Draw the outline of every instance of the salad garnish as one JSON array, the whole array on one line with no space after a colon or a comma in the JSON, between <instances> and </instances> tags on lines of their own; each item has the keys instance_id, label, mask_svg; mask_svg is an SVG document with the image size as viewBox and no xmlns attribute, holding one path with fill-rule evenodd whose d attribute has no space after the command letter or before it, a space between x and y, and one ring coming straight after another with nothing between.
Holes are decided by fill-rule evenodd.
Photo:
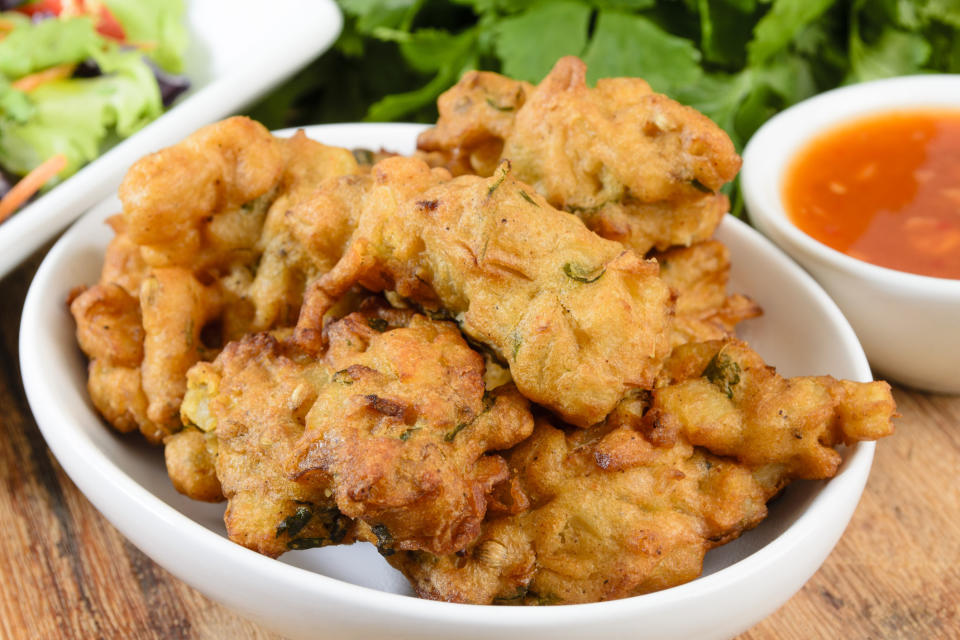
<instances>
[{"instance_id":1,"label":"salad garnish","mask_svg":"<svg viewBox=\"0 0 960 640\"><path fill-rule=\"evenodd\" d=\"M16 188L0 188L5 218L39 192L48 190L100 155L105 149L147 125L189 87L189 80L181 75L186 41L183 0L0 0L0 166L7 182L20 176Z\"/></svg>"}]
</instances>

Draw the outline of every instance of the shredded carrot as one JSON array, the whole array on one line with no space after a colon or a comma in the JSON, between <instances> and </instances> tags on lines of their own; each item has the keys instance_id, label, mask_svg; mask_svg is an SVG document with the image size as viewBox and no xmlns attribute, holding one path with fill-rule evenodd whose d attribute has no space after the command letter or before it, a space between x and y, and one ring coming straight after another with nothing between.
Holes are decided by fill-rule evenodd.
<instances>
[{"instance_id":1,"label":"shredded carrot","mask_svg":"<svg viewBox=\"0 0 960 640\"><path fill-rule=\"evenodd\" d=\"M44 70L23 77L11 83L12 87L24 92L29 92L46 83L57 80L68 78L72 75L77 65L68 63L54 66Z\"/></svg>"},{"instance_id":2,"label":"shredded carrot","mask_svg":"<svg viewBox=\"0 0 960 640\"><path fill-rule=\"evenodd\" d=\"M46 160L31 171L18 182L0 201L0 223L5 220L52 178L67 166L67 157L62 154L57 154Z\"/></svg>"},{"instance_id":3,"label":"shredded carrot","mask_svg":"<svg viewBox=\"0 0 960 640\"><path fill-rule=\"evenodd\" d=\"M0 19L0 42L7 37L7 36L16 26L13 22L5 19Z\"/></svg>"},{"instance_id":4,"label":"shredded carrot","mask_svg":"<svg viewBox=\"0 0 960 640\"><path fill-rule=\"evenodd\" d=\"M125 44L129 45L141 50L146 51L151 51L155 50L159 47L159 43L155 41L141 41L135 42L127 40Z\"/></svg>"}]
</instances>

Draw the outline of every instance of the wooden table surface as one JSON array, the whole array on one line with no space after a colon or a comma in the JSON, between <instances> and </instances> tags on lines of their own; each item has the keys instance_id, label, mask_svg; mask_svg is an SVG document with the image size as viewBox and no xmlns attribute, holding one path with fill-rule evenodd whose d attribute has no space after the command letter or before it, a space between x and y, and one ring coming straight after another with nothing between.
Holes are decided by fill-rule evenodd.
<instances>
[{"instance_id":1,"label":"wooden table surface","mask_svg":"<svg viewBox=\"0 0 960 640\"><path fill-rule=\"evenodd\" d=\"M26 402L20 378L17 345L20 313L27 287L40 259L36 257L0 282L0 450L2 541L0 558L0 638L265 639L278 637L247 621L178 581L124 539L90 504L61 469L42 438ZM850 525L830 557L805 587L772 616L741 636L739 640L834 638L846 640L893 638L915 639L960 638L960 397L939 396L895 388L900 413L895 436L880 443L866 491Z\"/></svg>"}]
</instances>

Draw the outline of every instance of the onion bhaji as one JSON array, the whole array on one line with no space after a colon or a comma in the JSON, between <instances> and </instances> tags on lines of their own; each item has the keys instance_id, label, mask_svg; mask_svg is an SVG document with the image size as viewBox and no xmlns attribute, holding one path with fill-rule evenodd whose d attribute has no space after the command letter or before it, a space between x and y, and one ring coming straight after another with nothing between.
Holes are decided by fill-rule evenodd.
<instances>
[{"instance_id":1,"label":"onion bhaji","mask_svg":"<svg viewBox=\"0 0 960 640\"><path fill-rule=\"evenodd\" d=\"M324 313L355 283L374 291L391 290L420 307L453 317L468 337L492 351L508 368L522 395L555 411L567 421L583 428L602 421L629 389L649 387L670 347L671 292L658 275L658 265L617 244L594 235L576 217L556 210L512 176L507 162L490 178L463 176L450 180L446 171L430 168L420 160L400 157L387 159L373 167L373 192L365 196L354 234L340 263L309 286L297 327L301 341L315 349Z\"/></svg>"},{"instance_id":2,"label":"onion bhaji","mask_svg":"<svg viewBox=\"0 0 960 640\"><path fill-rule=\"evenodd\" d=\"M296 206L326 178L358 172L352 153L313 142L300 133L289 139L277 139L258 124L240 116L203 128L178 144L143 158L130 169L119 190L124 212L109 221L116 234L107 251L99 284L73 292L70 308L77 322L79 342L90 360L88 389L96 409L121 432L139 428L152 443L180 429L179 406L186 387L186 372L195 362L211 359L222 344L251 332L295 323L306 281L339 258L338 250L318 256L308 234L319 222L308 227L301 216L314 214Z\"/></svg>"},{"instance_id":3,"label":"onion bhaji","mask_svg":"<svg viewBox=\"0 0 960 640\"><path fill-rule=\"evenodd\" d=\"M191 370L183 410L187 421L216 438L215 474L229 503L226 516L229 538L272 557L290 549L352 540L352 517L363 521L403 549L426 549L438 553L456 552L477 536L492 489L509 475L504 460L490 451L509 448L527 437L534 428L527 401L509 384L486 394L483 379L483 359L465 343L455 325L410 312L366 306L364 311L351 314L325 328L329 347L322 359L301 351L295 343L265 333L253 334L228 345L213 363L200 363ZM190 487L207 472L204 459L169 460L168 468L178 487ZM283 523L308 512L315 516L296 532ZM189 428L171 438L173 444L186 437L197 440L196 429Z\"/></svg>"},{"instance_id":4,"label":"onion bhaji","mask_svg":"<svg viewBox=\"0 0 960 640\"><path fill-rule=\"evenodd\" d=\"M594 88L587 88L585 63L574 57L562 58L537 88L488 72L469 72L437 102L440 116L436 126L420 135L417 145L430 163L448 167L452 172L491 175L500 159L509 159L518 178L543 195L552 206L578 214L598 235L621 242L643 255L652 248L660 250L708 239L730 206L727 197L718 191L739 171L740 160L727 134L702 114L653 91L641 78L600 79Z\"/></svg>"},{"instance_id":5,"label":"onion bhaji","mask_svg":"<svg viewBox=\"0 0 960 640\"><path fill-rule=\"evenodd\" d=\"M388 560L409 578L417 594L426 598L480 604L551 604L587 602L632 596L680 584L699 576L705 552L739 536L766 517L766 502L794 478L827 478L835 474L840 457L834 446L890 435L894 407L887 383L838 381L828 377L782 379L742 342L729 340L684 345L674 352L649 400L635 399L630 407L618 407L605 424L586 430L560 429L539 417L533 436L506 454L514 479L530 508L509 516L496 512L484 522L480 536L463 554L440 556L420 551L392 554Z\"/></svg>"}]
</instances>

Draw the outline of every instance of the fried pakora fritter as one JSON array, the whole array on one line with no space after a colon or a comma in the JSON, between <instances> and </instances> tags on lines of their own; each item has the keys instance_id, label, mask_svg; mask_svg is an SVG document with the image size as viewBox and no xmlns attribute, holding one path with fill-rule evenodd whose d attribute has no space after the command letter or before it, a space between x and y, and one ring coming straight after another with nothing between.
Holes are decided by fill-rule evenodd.
<instances>
[{"instance_id":1,"label":"fried pakora fritter","mask_svg":"<svg viewBox=\"0 0 960 640\"><path fill-rule=\"evenodd\" d=\"M485 347L507 365L522 395L555 411L572 424L585 427L602 421L628 389L649 386L669 348L670 290L659 278L657 264L592 233L574 216L557 211L511 175L507 162L489 179L466 175L449 181L445 170L431 170L421 161L408 158L390 158L372 168L374 187L366 197L347 251L335 267L309 287L297 328L299 339L315 351L321 348L318 338L323 315L347 289L357 283L373 291L391 290L420 307L454 318L468 338Z\"/></svg>"},{"instance_id":2,"label":"fried pakora fritter","mask_svg":"<svg viewBox=\"0 0 960 640\"><path fill-rule=\"evenodd\" d=\"M437 105L440 116L434 127L421 135L417 143L425 160L432 164L446 166L454 175L473 174L484 176L492 175L500 161L504 143L513 131L517 113L535 89L533 85L492 72L470 71L463 76L459 83L439 97Z\"/></svg>"},{"instance_id":3,"label":"fried pakora fritter","mask_svg":"<svg viewBox=\"0 0 960 640\"><path fill-rule=\"evenodd\" d=\"M678 585L700 575L705 551L734 539L766 517L766 502L794 478L826 478L835 474L839 457L835 445L890 435L895 408L886 383L855 383L826 377L782 379L742 343L734 340L685 345L673 354L649 403L635 397L627 410L615 412L605 424L586 430L560 429L539 418L534 435L507 454L509 465L530 508L514 515L488 517L477 540L461 555L438 556L423 552L399 553L388 559L409 578L421 597L469 603L534 604L578 603L626 597Z\"/></svg>"},{"instance_id":4,"label":"fried pakora fritter","mask_svg":"<svg viewBox=\"0 0 960 640\"><path fill-rule=\"evenodd\" d=\"M340 253L315 255L302 216L311 217L310 229L321 225L315 212L297 207L325 178L357 172L358 167L350 152L322 145L298 134L289 139L275 138L260 125L239 116L204 128L182 142L144 158L133 166L119 189L124 212L109 221L116 234L107 251L99 284L73 294L71 305L82 347L90 358L88 387L95 406L121 432L138 428L154 443L180 429L179 406L186 387L186 371L196 362L213 358L221 344L255 331L294 324L306 281L337 260ZM140 324L135 334L127 329ZM328 221L326 229L338 225Z\"/></svg>"},{"instance_id":5,"label":"fried pakora fritter","mask_svg":"<svg viewBox=\"0 0 960 640\"><path fill-rule=\"evenodd\" d=\"M689 247L676 247L666 251L651 254L659 263L661 277L676 294L676 312L672 322L673 347L689 342L698 342L733 337L736 326L741 321L760 316L762 312L758 305L749 298L739 293L727 294L727 287L730 268L729 251L722 243L712 240L694 244Z\"/></svg>"},{"instance_id":6,"label":"fried pakora fritter","mask_svg":"<svg viewBox=\"0 0 960 640\"><path fill-rule=\"evenodd\" d=\"M419 596L432 599L481 604L553 604L587 602L625 597L673 586L699 576L705 551L714 545L709 538L729 537L729 532L755 525L765 514L766 494L747 470L687 445L656 449L637 432L627 428L564 431L539 418L534 435L511 452L508 459L531 506L520 514L485 521L481 535L462 555L437 556L422 552L394 554L387 559L407 576Z\"/></svg>"},{"instance_id":7,"label":"fried pakora fritter","mask_svg":"<svg viewBox=\"0 0 960 640\"><path fill-rule=\"evenodd\" d=\"M835 447L890 435L895 408L887 383L857 383L821 376L784 379L733 334L738 323L761 313L750 298L727 290L730 262L727 247L709 239L730 205L719 189L733 178L741 162L726 134L702 115L654 92L640 78L605 79L588 89L582 61L564 57L537 87L488 72L471 72L439 99L440 120L418 139L418 157L328 147L298 135L281 140L247 118L229 118L136 163L119 189L124 211L108 221L115 231L98 284L69 296L81 348L90 357L88 386L95 408L119 431L140 430L151 442L164 442L167 471L177 491L198 500L227 502L225 521L229 539L268 556L326 545L372 542L425 598L480 604L561 604L616 599L671 587L700 576L705 553L756 526L766 516L766 503L792 480L832 478L842 458Z\"/></svg>"},{"instance_id":8,"label":"fried pakora fritter","mask_svg":"<svg viewBox=\"0 0 960 640\"><path fill-rule=\"evenodd\" d=\"M225 519L230 539L273 557L287 549L352 541L352 518L360 519L403 549L429 549L441 554L457 551L476 537L493 487L509 475L503 458L487 452L511 447L529 435L533 424L526 400L509 384L485 395L482 357L467 346L453 323L433 321L419 314L368 305L326 327L329 348L321 359L301 351L295 343L262 332L228 345L213 363L199 363L191 371L182 410L187 421L216 439L215 474L229 503ZM183 454L167 466L178 488L200 486L208 471L193 427L170 438L168 452L174 444ZM282 523L303 513L313 514L301 530L293 531Z\"/></svg>"},{"instance_id":9,"label":"fried pakora fritter","mask_svg":"<svg viewBox=\"0 0 960 640\"><path fill-rule=\"evenodd\" d=\"M168 472L179 490L198 486L197 478L209 477L209 464L212 460L223 496L228 500L225 521L230 540L274 558L288 550L350 542L351 521L337 511L334 501L323 488L308 487L287 479L283 465L304 430L304 421L320 386L327 383L332 372L324 362L311 358L269 333L258 333L229 344L212 363L199 363L188 372L189 388L183 402L183 415L189 426L169 439L166 449ZM194 432L200 432L217 453L206 458L181 455L190 453L189 440L199 441ZM198 499L196 492L187 494Z\"/></svg>"},{"instance_id":10,"label":"fried pakora fritter","mask_svg":"<svg viewBox=\"0 0 960 640\"><path fill-rule=\"evenodd\" d=\"M842 458L834 447L864 440L874 440L892 434L891 418L895 412L895 405L887 382L860 383L821 376L782 378L742 341L732 339L683 345L674 351L666 363L652 395L652 404L642 423L648 437L659 446L668 446L681 437L718 455L727 456L754 470L771 464L784 479L822 479L834 476Z\"/></svg>"},{"instance_id":11,"label":"fried pakora fritter","mask_svg":"<svg viewBox=\"0 0 960 640\"><path fill-rule=\"evenodd\" d=\"M499 159L509 159L519 180L531 185L555 207L578 214L598 235L619 241L643 255L653 247L659 250L709 239L730 204L719 188L734 178L741 162L725 132L702 114L653 92L647 83L637 78L600 79L593 89L586 87L586 65L575 57L562 58L537 88L487 72L470 72L438 101L440 116L436 127L421 134L418 144L426 159L457 172L490 176Z\"/></svg>"},{"instance_id":12,"label":"fried pakora fritter","mask_svg":"<svg viewBox=\"0 0 960 640\"><path fill-rule=\"evenodd\" d=\"M168 475L176 490L192 499L207 502L220 502L224 500L222 487L216 473L216 466L219 444L213 425L208 416L200 416L196 414L198 407L193 403L200 399L194 391L194 400L184 402L184 412L195 417L211 430L203 431L194 424L166 438L164 446L164 457Z\"/></svg>"},{"instance_id":13,"label":"fried pakora fritter","mask_svg":"<svg viewBox=\"0 0 960 640\"><path fill-rule=\"evenodd\" d=\"M330 489L342 513L368 523L381 537L388 536L399 549L423 549L438 553L456 552L477 536L493 486L508 479L507 463L498 455L485 455L488 451L507 449L530 435L534 425L526 401L510 383L488 394L484 389L482 357L467 346L453 323L432 321L421 315L412 316L406 327L379 333L384 327L368 323L369 318L355 313L329 327L330 348L326 358L338 370L332 377L332 383L324 385L306 419L307 427L288 461L288 474L300 484Z\"/></svg>"},{"instance_id":14,"label":"fried pakora fritter","mask_svg":"<svg viewBox=\"0 0 960 640\"><path fill-rule=\"evenodd\" d=\"M77 321L77 339L81 349L89 356L88 375L88 391L94 405L104 418L119 431L128 432L141 428L159 438L147 417L148 401L142 387L140 367L143 357L144 335L139 300L119 284L109 282L71 293L70 308ZM115 241L108 249L108 255L116 245Z\"/></svg>"}]
</instances>

